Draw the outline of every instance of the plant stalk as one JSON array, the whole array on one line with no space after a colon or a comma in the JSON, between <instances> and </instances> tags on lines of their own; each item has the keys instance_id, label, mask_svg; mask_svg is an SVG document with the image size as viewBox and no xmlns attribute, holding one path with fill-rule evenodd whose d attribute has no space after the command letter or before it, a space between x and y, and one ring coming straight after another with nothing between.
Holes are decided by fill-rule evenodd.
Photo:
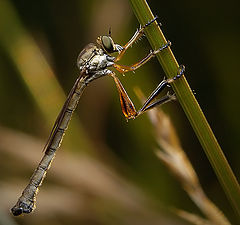
<instances>
[{"instance_id":1,"label":"plant stalk","mask_svg":"<svg viewBox=\"0 0 240 225\"><path fill-rule=\"evenodd\" d=\"M200 142L216 174L218 179L237 214L240 216L240 190L239 185L235 176L225 157L221 148L202 111L186 79L183 75L182 78L172 84L172 87L176 94L178 99ZM171 78L178 73L179 66L170 48L157 55L158 60L166 74L167 78ZM129 0L129 1L136 16L141 25L143 25L152 20L154 16L146 0ZM156 22L145 31L146 35L153 49L157 49L162 46L167 42L159 26L158 26Z\"/></svg>"}]
</instances>

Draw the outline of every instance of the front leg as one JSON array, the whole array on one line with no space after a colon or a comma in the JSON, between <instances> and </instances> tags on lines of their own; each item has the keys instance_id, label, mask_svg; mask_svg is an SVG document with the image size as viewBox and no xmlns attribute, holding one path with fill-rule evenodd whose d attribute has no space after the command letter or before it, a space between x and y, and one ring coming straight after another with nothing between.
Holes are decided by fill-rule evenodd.
<instances>
[{"instance_id":1,"label":"front leg","mask_svg":"<svg viewBox=\"0 0 240 225\"><path fill-rule=\"evenodd\" d=\"M117 57L116 56L115 62L119 61L123 56L128 48L141 37L142 37L144 33L144 29L154 22L155 21L156 21L158 17L156 16L155 18L146 24L142 27L140 26L139 30L138 28L137 30L132 37L123 47L123 49Z\"/></svg>"}]
</instances>

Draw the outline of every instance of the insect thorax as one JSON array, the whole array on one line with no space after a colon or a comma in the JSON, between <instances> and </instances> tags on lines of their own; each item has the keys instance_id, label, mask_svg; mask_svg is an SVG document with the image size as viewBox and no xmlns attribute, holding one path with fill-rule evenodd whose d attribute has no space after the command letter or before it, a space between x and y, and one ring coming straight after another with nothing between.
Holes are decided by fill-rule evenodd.
<instances>
[{"instance_id":1,"label":"insect thorax","mask_svg":"<svg viewBox=\"0 0 240 225\"><path fill-rule=\"evenodd\" d=\"M77 60L77 65L80 70L86 69L86 73L94 73L97 71L105 69L105 68L113 65L115 57L113 57L109 55L101 48L98 45L91 43L87 45L80 53Z\"/></svg>"}]
</instances>

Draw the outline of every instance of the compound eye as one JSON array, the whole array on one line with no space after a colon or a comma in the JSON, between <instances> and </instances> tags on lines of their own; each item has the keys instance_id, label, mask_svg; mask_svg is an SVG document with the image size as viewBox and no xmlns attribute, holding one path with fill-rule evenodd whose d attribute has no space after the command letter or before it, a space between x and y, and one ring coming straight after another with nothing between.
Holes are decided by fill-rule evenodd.
<instances>
[{"instance_id":1,"label":"compound eye","mask_svg":"<svg viewBox=\"0 0 240 225\"><path fill-rule=\"evenodd\" d=\"M103 46L107 52L111 52L110 53L114 51L113 46L113 42L111 38L112 37L106 36L102 36L102 42Z\"/></svg>"}]
</instances>

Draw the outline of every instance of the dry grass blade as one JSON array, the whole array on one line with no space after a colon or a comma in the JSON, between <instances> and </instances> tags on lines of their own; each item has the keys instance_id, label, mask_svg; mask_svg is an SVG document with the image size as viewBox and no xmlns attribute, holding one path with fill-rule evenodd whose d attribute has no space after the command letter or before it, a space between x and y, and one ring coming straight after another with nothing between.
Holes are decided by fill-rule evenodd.
<instances>
[{"instance_id":1,"label":"dry grass blade","mask_svg":"<svg viewBox=\"0 0 240 225\"><path fill-rule=\"evenodd\" d=\"M156 108L148 112L149 117L155 131L156 140L159 145L160 149L156 149L156 154L167 167L175 176L180 182L183 188L189 196L198 207L205 215L209 219L209 224L222 225L229 225L230 223L220 210L210 201L204 192L200 184L196 173L192 165L184 151L181 146L175 130L171 121L169 117L159 108L157 110ZM138 96L143 99L142 94L140 90L136 90Z\"/></svg>"},{"instance_id":2,"label":"dry grass blade","mask_svg":"<svg viewBox=\"0 0 240 225\"><path fill-rule=\"evenodd\" d=\"M182 210L176 209L174 210L177 215L188 221L193 224L198 225L212 225L212 223L207 220L200 217L194 214L193 214Z\"/></svg>"},{"instance_id":3,"label":"dry grass blade","mask_svg":"<svg viewBox=\"0 0 240 225\"><path fill-rule=\"evenodd\" d=\"M149 224L153 225L164 224L177 224L174 218L169 218L150 207L151 203L144 193L113 170L108 164L104 164L96 159L86 154L72 154L67 151L62 151L55 160L50 172L47 176L48 184L41 188L39 201L37 207L36 212L29 216L23 217L25 224L53 224L52 218L57 218L60 214L64 221L89 221L82 224L113 224L112 220L116 221L120 220L122 224L135 224L142 225ZM36 159L42 155L42 151L33 151L33 149L37 149L45 143L26 134L9 129L0 126L0 156L4 155L8 155L8 159L7 166L14 165L13 170L18 172L18 177L14 176L9 176L5 181L0 179L0 188L1 198L0 211L9 212L9 209L15 201L16 196L26 183L26 176L19 176L26 171L30 174L36 163ZM73 223L69 222L67 224Z\"/></svg>"}]
</instances>

